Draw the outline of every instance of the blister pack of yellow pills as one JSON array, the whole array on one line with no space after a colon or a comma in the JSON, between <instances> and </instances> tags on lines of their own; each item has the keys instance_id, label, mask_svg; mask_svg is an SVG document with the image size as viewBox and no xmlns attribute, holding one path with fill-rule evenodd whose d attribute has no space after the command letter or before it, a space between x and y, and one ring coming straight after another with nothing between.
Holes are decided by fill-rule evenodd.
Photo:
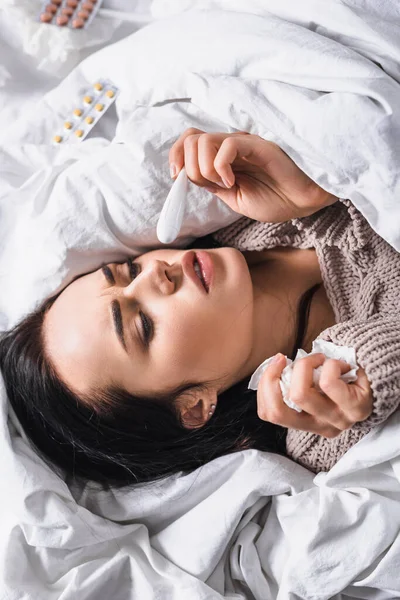
<instances>
[{"instance_id":1,"label":"blister pack of yellow pills","mask_svg":"<svg viewBox=\"0 0 400 600\"><path fill-rule=\"evenodd\" d=\"M44 0L41 11L37 19L42 23L54 25L61 27L75 29L86 29L90 24L100 7L103 0Z\"/></svg>"},{"instance_id":2,"label":"blister pack of yellow pills","mask_svg":"<svg viewBox=\"0 0 400 600\"><path fill-rule=\"evenodd\" d=\"M81 99L67 116L59 130L55 132L52 140L54 144L58 145L66 142L73 143L84 140L99 120L116 100L119 92L118 88L108 80L97 80L83 95Z\"/></svg>"}]
</instances>

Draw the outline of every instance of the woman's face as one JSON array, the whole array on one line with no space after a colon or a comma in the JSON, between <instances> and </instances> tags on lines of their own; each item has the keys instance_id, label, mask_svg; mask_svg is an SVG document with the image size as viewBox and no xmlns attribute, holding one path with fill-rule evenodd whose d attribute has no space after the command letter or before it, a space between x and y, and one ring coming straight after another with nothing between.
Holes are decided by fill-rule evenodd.
<instances>
[{"instance_id":1,"label":"woman's face","mask_svg":"<svg viewBox=\"0 0 400 600\"><path fill-rule=\"evenodd\" d=\"M44 324L46 347L53 364L64 382L77 392L84 394L94 389L103 389L112 385L125 389L132 394L146 396L164 394L188 383L214 382L218 393L233 384L251 352L253 308L253 290L249 271L245 258L238 250L231 248L220 248L205 251L179 250L154 250L122 264L112 263L75 280L59 295L46 316ZM207 261L212 265L210 286L207 291L196 272L195 257L207 269Z\"/></svg>"}]
</instances>

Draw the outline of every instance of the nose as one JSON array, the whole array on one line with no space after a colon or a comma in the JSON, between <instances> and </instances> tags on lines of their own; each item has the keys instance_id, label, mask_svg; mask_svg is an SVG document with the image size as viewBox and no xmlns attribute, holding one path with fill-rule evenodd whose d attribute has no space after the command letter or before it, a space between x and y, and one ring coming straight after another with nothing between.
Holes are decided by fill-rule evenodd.
<instances>
[{"instance_id":1,"label":"nose","mask_svg":"<svg viewBox=\"0 0 400 600\"><path fill-rule=\"evenodd\" d=\"M145 291L165 295L169 295L175 292L175 284L168 275L169 264L164 261L158 260L154 260L147 264L143 269L132 281L129 285L124 288L123 293L125 297L130 298L135 297Z\"/></svg>"}]
</instances>

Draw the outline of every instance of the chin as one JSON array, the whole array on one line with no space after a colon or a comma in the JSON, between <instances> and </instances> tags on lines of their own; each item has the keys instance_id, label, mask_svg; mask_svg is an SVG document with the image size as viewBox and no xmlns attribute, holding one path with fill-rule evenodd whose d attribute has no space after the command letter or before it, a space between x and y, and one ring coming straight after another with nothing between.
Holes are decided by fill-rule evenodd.
<instances>
[{"instance_id":1,"label":"chin","mask_svg":"<svg viewBox=\"0 0 400 600\"><path fill-rule=\"evenodd\" d=\"M216 283L220 289L227 293L236 293L240 292L240 296L243 298L248 295L252 298L252 283L249 269L245 257L240 251L235 248L227 247L208 250L213 258L216 269Z\"/></svg>"},{"instance_id":2,"label":"chin","mask_svg":"<svg viewBox=\"0 0 400 600\"><path fill-rule=\"evenodd\" d=\"M227 264L233 268L242 270L244 273L249 271L246 259L241 251L235 248L229 247L224 247L217 250L219 252L220 252Z\"/></svg>"}]
</instances>

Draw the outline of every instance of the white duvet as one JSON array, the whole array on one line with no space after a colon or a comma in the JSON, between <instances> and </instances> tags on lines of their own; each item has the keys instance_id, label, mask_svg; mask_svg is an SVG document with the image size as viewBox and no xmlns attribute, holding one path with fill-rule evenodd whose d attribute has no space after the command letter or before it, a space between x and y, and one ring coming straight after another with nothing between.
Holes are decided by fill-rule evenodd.
<instances>
[{"instance_id":1,"label":"white duvet","mask_svg":"<svg viewBox=\"0 0 400 600\"><path fill-rule=\"evenodd\" d=\"M381 235L400 249L398 196L400 97L400 10L396 2L352 1L235 1L221 2L153 2L157 23L87 58L54 90L0 131L0 309L3 328L11 325L47 295L64 285L75 275L110 260L158 245L154 232L157 218L169 185L167 155L171 143L184 128L192 125L209 130L245 129L278 142L299 165L323 187L339 196L351 198ZM220 458L189 475L123 492L83 490L56 476L28 446L13 417L7 422L7 401L1 389L0 440L0 599L8 599L207 599L310 600L363 598L385 600L400 597L400 458L399 413L352 448L328 474L314 475L287 459L251 450ZM78 145L58 149L49 144L54 131L86 87L99 77L110 77L121 89L109 130L116 129L111 141L94 137ZM186 218L179 245L238 218L215 199L192 185Z\"/></svg>"}]
</instances>

